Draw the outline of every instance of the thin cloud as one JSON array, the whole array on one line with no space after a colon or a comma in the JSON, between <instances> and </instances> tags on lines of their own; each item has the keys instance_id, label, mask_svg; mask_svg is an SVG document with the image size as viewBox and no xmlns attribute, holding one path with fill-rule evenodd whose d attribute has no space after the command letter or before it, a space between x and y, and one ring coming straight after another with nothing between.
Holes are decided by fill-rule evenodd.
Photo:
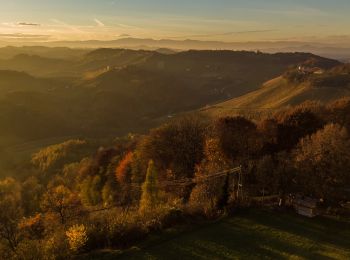
<instances>
[{"instance_id":1,"label":"thin cloud","mask_svg":"<svg viewBox=\"0 0 350 260\"><path fill-rule=\"evenodd\" d=\"M141 28L136 26L130 25L119 23L116 25L121 28L128 29L143 29Z\"/></svg>"},{"instance_id":2,"label":"thin cloud","mask_svg":"<svg viewBox=\"0 0 350 260\"><path fill-rule=\"evenodd\" d=\"M127 34L121 34L116 37L121 38L131 37L131 35Z\"/></svg>"},{"instance_id":3,"label":"thin cloud","mask_svg":"<svg viewBox=\"0 0 350 260\"><path fill-rule=\"evenodd\" d=\"M17 25L22 26L42 26L40 24L36 23L21 22L18 22Z\"/></svg>"},{"instance_id":4,"label":"thin cloud","mask_svg":"<svg viewBox=\"0 0 350 260\"><path fill-rule=\"evenodd\" d=\"M106 26L105 25L103 22L96 18L95 17L94 22L96 22L97 26L102 27Z\"/></svg>"},{"instance_id":5,"label":"thin cloud","mask_svg":"<svg viewBox=\"0 0 350 260\"><path fill-rule=\"evenodd\" d=\"M48 35L42 35L30 34L14 33L12 34L0 34L0 37L17 38L33 38L38 37L36 38L44 37L48 37Z\"/></svg>"},{"instance_id":6,"label":"thin cloud","mask_svg":"<svg viewBox=\"0 0 350 260\"><path fill-rule=\"evenodd\" d=\"M2 26L11 27L16 27L18 26L14 23L10 22L5 22L1 23Z\"/></svg>"},{"instance_id":7,"label":"thin cloud","mask_svg":"<svg viewBox=\"0 0 350 260\"><path fill-rule=\"evenodd\" d=\"M315 16L320 17L326 17L331 15L331 13L325 11L320 9L301 6L297 6L293 5L289 9L281 8L269 8L271 9L263 8L237 8L235 9L244 12L251 12L262 13L281 16L292 16L296 18L305 16L308 17L312 16L315 17Z\"/></svg>"},{"instance_id":8,"label":"thin cloud","mask_svg":"<svg viewBox=\"0 0 350 260\"><path fill-rule=\"evenodd\" d=\"M4 34L0 34L0 39L7 40L17 40L36 41L46 41L50 39L52 37L49 35L31 34L13 33L6 34L2 33Z\"/></svg>"},{"instance_id":9,"label":"thin cloud","mask_svg":"<svg viewBox=\"0 0 350 260\"><path fill-rule=\"evenodd\" d=\"M75 32L80 33L85 33L81 30L76 26L71 25L64 22L60 20L56 19L51 19L51 21L58 25L66 28Z\"/></svg>"},{"instance_id":10,"label":"thin cloud","mask_svg":"<svg viewBox=\"0 0 350 260\"><path fill-rule=\"evenodd\" d=\"M188 35L173 37L169 37L173 39L184 38L199 38L210 37L225 36L234 35L251 34L261 33L270 32L274 32L277 30L273 30L269 29L267 30L249 30L243 31L227 32L215 34L204 34L200 35L200 34L192 35Z\"/></svg>"}]
</instances>

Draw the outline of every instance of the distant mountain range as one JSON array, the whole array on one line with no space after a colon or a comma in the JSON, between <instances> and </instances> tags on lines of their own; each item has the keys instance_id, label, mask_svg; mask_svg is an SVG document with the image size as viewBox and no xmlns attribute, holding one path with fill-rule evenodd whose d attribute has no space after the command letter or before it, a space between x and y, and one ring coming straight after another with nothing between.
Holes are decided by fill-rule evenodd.
<instances>
[{"instance_id":1,"label":"distant mountain range","mask_svg":"<svg viewBox=\"0 0 350 260\"><path fill-rule=\"evenodd\" d=\"M291 41L271 41L249 42L229 42L211 41L189 40L163 39L159 40L151 39L127 38L115 39L117 40L107 41L92 40L86 41L67 41L45 42L0 42L0 46L6 46L10 45L17 46L27 46L40 45L48 47L55 47L88 48L92 49L99 48L122 48L152 50L160 49L185 50L193 49L198 50L258 50L271 53L282 52L310 52L325 57L337 59L344 61L350 60L350 48L346 47L346 45L336 45L313 42Z\"/></svg>"}]
</instances>

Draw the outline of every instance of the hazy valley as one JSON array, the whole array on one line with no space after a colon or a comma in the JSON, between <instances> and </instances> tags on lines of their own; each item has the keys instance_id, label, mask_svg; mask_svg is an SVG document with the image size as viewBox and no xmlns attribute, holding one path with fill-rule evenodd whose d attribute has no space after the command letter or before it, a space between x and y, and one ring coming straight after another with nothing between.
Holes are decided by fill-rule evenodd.
<instances>
[{"instance_id":1,"label":"hazy valley","mask_svg":"<svg viewBox=\"0 0 350 260\"><path fill-rule=\"evenodd\" d=\"M0 130L3 136L12 134L21 141L26 141L49 137L97 134L112 135L143 130L157 123L158 118L163 118L241 96L257 89L265 82L282 74L290 67L296 66L310 59L318 59L329 67L341 63L308 54L301 53L289 54L268 54L249 52L215 51L189 51L172 54L163 54L153 51L138 51L119 49L100 49L80 55L82 51L78 50L79 55L74 55L72 50L67 49L65 59L57 59L62 51L58 48L56 58L53 51L45 48L41 52L51 52L50 57L42 57L36 54L21 53L0 62L1 74L0 82L1 112L1 118L5 123Z\"/></svg>"},{"instance_id":2,"label":"hazy valley","mask_svg":"<svg viewBox=\"0 0 350 260\"><path fill-rule=\"evenodd\" d=\"M162 248L135 250L132 246L155 234L160 235L151 242L158 244L168 232L185 236L185 240L166 243L164 248L171 250L179 244L194 247L191 236L212 239L212 233L230 237L224 241L214 238L220 245L227 244L225 249L211 248L208 254L220 258L224 255L247 257L236 233L225 227L234 225L249 240L284 223L269 206L265 210L265 196L267 205L287 210L295 204L290 194L311 194L323 200L323 211L345 214L342 205L347 202L349 177L344 171L349 165L349 151L350 65L337 60L306 53L282 53L268 54L257 51L191 50L186 51L113 49L109 48L82 49L36 47L0 47L0 173L0 193L5 195L0 207L12 209L0 215L4 224L0 224L0 249L6 257L25 259L28 251L38 258L65 259L71 257L90 257L94 259L140 257L147 251L160 257L165 255ZM308 251L310 231L300 225L300 219L289 213L283 213L300 231L306 233L300 255L317 256L316 250ZM287 250L295 250L292 246L297 237L284 230L270 235L266 243L278 249L277 236L288 236ZM329 233L349 224L346 217L343 223L328 219L320 219L318 228L329 224ZM320 250L327 256L335 253L326 245L335 239L332 235L326 242L320 241ZM337 242L337 257L348 257L347 245ZM226 218L212 229L204 224L224 216L236 216ZM257 222L267 215L274 220L266 223L266 231L262 230ZM188 237L186 233L193 226L206 226L198 233L195 229ZM232 242L244 251L236 252L229 246ZM195 256L194 251L181 250L180 254ZM251 255L260 254L260 246L256 245ZM303 220L305 226L315 226L313 222ZM346 240L350 234L344 233L340 236ZM6 234L8 225L12 229Z\"/></svg>"}]
</instances>

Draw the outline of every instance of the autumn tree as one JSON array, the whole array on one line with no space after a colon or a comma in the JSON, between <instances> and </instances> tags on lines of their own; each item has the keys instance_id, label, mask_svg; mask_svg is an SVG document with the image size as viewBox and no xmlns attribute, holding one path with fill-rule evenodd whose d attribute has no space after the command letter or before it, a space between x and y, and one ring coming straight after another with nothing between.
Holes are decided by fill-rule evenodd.
<instances>
[{"instance_id":1,"label":"autumn tree","mask_svg":"<svg viewBox=\"0 0 350 260\"><path fill-rule=\"evenodd\" d=\"M100 147L94 156L88 158L84 158L79 164L79 168L77 172L77 182L81 182L89 176L94 176L99 175L103 184L108 180L114 178L114 168L111 172L111 164L113 164L116 157L118 155L116 150L112 148L106 148Z\"/></svg>"},{"instance_id":2,"label":"autumn tree","mask_svg":"<svg viewBox=\"0 0 350 260\"><path fill-rule=\"evenodd\" d=\"M0 238L4 239L7 243L11 250L15 252L18 245L20 241L20 231L18 227L18 223L22 215L22 211L19 203L14 196L8 195L2 197L0 201Z\"/></svg>"},{"instance_id":3,"label":"autumn tree","mask_svg":"<svg viewBox=\"0 0 350 260\"><path fill-rule=\"evenodd\" d=\"M259 190L262 194L264 196L267 194L271 194L276 191L276 185L277 181L276 177L274 173L276 164L275 166L272 156L265 156L259 160L256 165L256 170L255 174Z\"/></svg>"},{"instance_id":4,"label":"autumn tree","mask_svg":"<svg viewBox=\"0 0 350 260\"><path fill-rule=\"evenodd\" d=\"M78 177L79 179L78 173L81 166L79 161L74 163L68 163L64 165L62 172L62 174L61 174L64 180L64 185L69 188L72 189L74 189L79 182Z\"/></svg>"},{"instance_id":5,"label":"autumn tree","mask_svg":"<svg viewBox=\"0 0 350 260\"><path fill-rule=\"evenodd\" d=\"M156 208L160 202L160 194L158 180L158 173L154 163L152 160L150 160L148 166L146 177L144 184L142 186L142 193L140 202L140 206L139 208L140 212L145 213L150 212Z\"/></svg>"},{"instance_id":6,"label":"autumn tree","mask_svg":"<svg viewBox=\"0 0 350 260\"><path fill-rule=\"evenodd\" d=\"M276 191L279 195L281 200L280 203L284 204L287 195L296 191L296 176L295 169L293 165L291 154L283 151L275 155L274 158L275 166L273 172L273 178L274 178L273 182L276 186L275 187Z\"/></svg>"},{"instance_id":7,"label":"autumn tree","mask_svg":"<svg viewBox=\"0 0 350 260\"><path fill-rule=\"evenodd\" d=\"M350 97L345 97L330 103L326 107L326 113L328 121L342 125L346 127L349 132L350 130Z\"/></svg>"},{"instance_id":8,"label":"autumn tree","mask_svg":"<svg viewBox=\"0 0 350 260\"><path fill-rule=\"evenodd\" d=\"M24 213L27 215L31 215L38 212L40 209L40 200L43 193L43 187L40 183L37 177L31 176L22 183L21 195L23 204Z\"/></svg>"},{"instance_id":9,"label":"autumn tree","mask_svg":"<svg viewBox=\"0 0 350 260\"><path fill-rule=\"evenodd\" d=\"M103 204L106 207L117 204L116 203L117 195L117 193L115 189L115 185L111 184L108 180L103 187L101 192Z\"/></svg>"},{"instance_id":10,"label":"autumn tree","mask_svg":"<svg viewBox=\"0 0 350 260\"><path fill-rule=\"evenodd\" d=\"M78 253L83 249L86 244L88 240L87 229L84 225L75 225L71 227L66 231L66 236L68 240L70 248L71 249L73 253Z\"/></svg>"},{"instance_id":11,"label":"autumn tree","mask_svg":"<svg viewBox=\"0 0 350 260\"><path fill-rule=\"evenodd\" d=\"M45 229L45 222L42 213L35 214L36 215L24 218L20 220L19 225L20 230L22 231L24 235L30 239L41 239L44 237Z\"/></svg>"},{"instance_id":12,"label":"autumn tree","mask_svg":"<svg viewBox=\"0 0 350 260\"><path fill-rule=\"evenodd\" d=\"M102 194L103 184L99 175L94 175L96 176L89 176L85 178L80 186L80 194L84 205L92 206L96 206L102 202Z\"/></svg>"},{"instance_id":13,"label":"autumn tree","mask_svg":"<svg viewBox=\"0 0 350 260\"><path fill-rule=\"evenodd\" d=\"M223 202L225 194L230 191L224 190L230 185L225 185L228 180L225 174L216 177L216 173L232 168L232 165L225 155L221 150L219 141L216 139L207 139L205 147L205 156L201 164L197 167L194 180L196 184L192 191L189 202L194 209L202 211L206 216L211 216L217 212L215 211L219 208L219 204L226 204L227 201Z\"/></svg>"},{"instance_id":14,"label":"autumn tree","mask_svg":"<svg viewBox=\"0 0 350 260\"><path fill-rule=\"evenodd\" d=\"M153 160L159 172L159 179L171 181L181 180L185 178L192 178L195 170L195 166L202 161L205 130L205 126L199 117L185 117L168 123L158 128L151 130L149 135L144 138L140 143L135 154L135 160L134 165L140 168L137 171L142 173L146 172L145 166L149 160ZM170 195L168 199L180 199L187 201L191 191L188 187L174 187L168 186L166 189L167 194ZM135 171L133 176L138 176Z\"/></svg>"},{"instance_id":15,"label":"autumn tree","mask_svg":"<svg viewBox=\"0 0 350 260\"><path fill-rule=\"evenodd\" d=\"M290 154L286 152L280 152L272 155L266 155L261 158L255 162L251 162L253 166L251 171L253 175L254 179L254 188L256 184L256 191L263 195L263 196L267 194L274 195L279 195L282 205L285 200L287 195L295 191L295 169L294 169Z\"/></svg>"},{"instance_id":16,"label":"autumn tree","mask_svg":"<svg viewBox=\"0 0 350 260\"><path fill-rule=\"evenodd\" d=\"M162 172L167 172L169 178L174 179L180 179L189 177L193 177L195 165L200 162L203 156L204 134L204 125L200 119L193 117L186 117L166 124L158 128L151 130L150 134L141 142L138 148L141 153L141 157L146 163L150 160L153 160L158 169Z\"/></svg>"},{"instance_id":17,"label":"autumn tree","mask_svg":"<svg viewBox=\"0 0 350 260\"><path fill-rule=\"evenodd\" d=\"M134 155L131 151L125 155L125 156L120 162L115 171L116 180L118 184L119 188L119 195L118 199L121 204L125 205L129 205L132 201L132 189L131 185L132 181L132 166Z\"/></svg>"},{"instance_id":18,"label":"autumn tree","mask_svg":"<svg viewBox=\"0 0 350 260\"><path fill-rule=\"evenodd\" d=\"M115 176L116 174L116 180L120 183L124 183L122 184L129 183L131 180L131 165L133 158L133 154L134 153L130 152L125 155L125 156L120 162L116 169Z\"/></svg>"},{"instance_id":19,"label":"autumn tree","mask_svg":"<svg viewBox=\"0 0 350 260\"><path fill-rule=\"evenodd\" d=\"M278 145L279 151L285 150L289 150L295 147L299 140L304 137L314 133L318 130L322 128L323 124L324 124L321 118L317 116L314 112L307 108L303 107L298 107L287 111L281 115L277 116L278 120Z\"/></svg>"},{"instance_id":20,"label":"autumn tree","mask_svg":"<svg viewBox=\"0 0 350 260\"><path fill-rule=\"evenodd\" d=\"M23 217L23 212L21 206L21 200L20 187L18 183L14 179L10 178L6 178L0 182L0 238L6 241L10 249L15 252L21 238L20 230L18 224L19 220Z\"/></svg>"},{"instance_id":21,"label":"autumn tree","mask_svg":"<svg viewBox=\"0 0 350 260\"><path fill-rule=\"evenodd\" d=\"M101 203L102 201L102 190L103 186L101 178L99 175L95 175L92 179L90 188L89 192L90 192L91 205L97 205Z\"/></svg>"},{"instance_id":22,"label":"autumn tree","mask_svg":"<svg viewBox=\"0 0 350 260\"><path fill-rule=\"evenodd\" d=\"M264 155L270 155L278 151L278 146L277 148L278 140L278 124L276 120L274 119L266 119L259 122L259 123L257 127L258 131L258 135L260 139L261 145L261 154Z\"/></svg>"},{"instance_id":23,"label":"autumn tree","mask_svg":"<svg viewBox=\"0 0 350 260\"><path fill-rule=\"evenodd\" d=\"M49 212L55 214L59 217L61 223L64 224L68 221L67 220L78 215L80 208L81 204L79 199L76 194L75 194L70 190L66 187L62 185L55 187L50 189L44 194L43 199L41 206L45 212Z\"/></svg>"},{"instance_id":24,"label":"autumn tree","mask_svg":"<svg viewBox=\"0 0 350 260\"><path fill-rule=\"evenodd\" d=\"M85 206L89 206L93 205L93 204L90 191L91 187L92 180L92 176L88 176L81 182L80 187L80 195L82 202L84 205Z\"/></svg>"},{"instance_id":25,"label":"autumn tree","mask_svg":"<svg viewBox=\"0 0 350 260\"><path fill-rule=\"evenodd\" d=\"M255 156L261 148L258 139L257 130L257 126L252 122L243 117L239 116L240 117L227 117L221 118L215 123L215 127L214 129L215 133L218 138L220 147L227 157L231 158L230 159L239 161L245 158L251 158Z\"/></svg>"},{"instance_id":26,"label":"autumn tree","mask_svg":"<svg viewBox=\"0 0 350 260\"><path fill-rule=\"evenodd\" d=\"M92 168L90 174L91 175L99 175L101 178L102 182L104 182L110 177L109 175L108 177L109 171L109 167L112 161L116 156L118 152L117 151L116 149L112 148L106 148L100 147L92 160ZM111 176L111 177L115 177L113 176Z\"/></svg>"},{"instance_id":27,"label":"autumn tree","mask_svg":"<svg viewBox=\"0 0 350 260\"><path fill-rule=\"evenodd\" d=\"M345 128L336 124L328 124L321 130L309 137L307 137L301 140L295 152L295 163L298 173L298 177L299 185L302 186L304 191L311 195L328 200L332 200L341 199L343 195L342 192L350 180L349 176L350 160L350 145L349 134Z\"/></svg>"},{"instance_id":28,"label":"autumn tree","mask_svg":"<svg viewBox=\"0 0 350 260\"><path fill-rule=\"evenodd\" d=\"M88 151L86 150L87 142L83 140L70 140L63 143L47 147L34 154L32 157L32 163L36 166L43 171L54 170L60 168L68 162L73 162L78 160L84 157L84 156Z\"/></svg>"}]
</instances>

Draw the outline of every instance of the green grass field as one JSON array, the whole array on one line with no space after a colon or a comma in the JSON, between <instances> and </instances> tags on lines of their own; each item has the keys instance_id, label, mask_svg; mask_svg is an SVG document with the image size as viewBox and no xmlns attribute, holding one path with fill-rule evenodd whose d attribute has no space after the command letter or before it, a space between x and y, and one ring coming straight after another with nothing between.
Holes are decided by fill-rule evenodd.
<instances>
[{"instance_id":1,"label":"green grass field","mask_svg":"<svg viewBox=\"0 0 350 260\"><path fill-rule=\"evenodd\" d=\"M237 216L225 219L218 222L195 228L191 230L181 232L177 231L169 231L157 237L152 237L147 241L123 253L108 251L94 255L91 255L92 259L318 259L350 259L350 220L319 217L312 219L305 218L292 213L282 213L267 211L251 211L237 214Z\"/></svg>"}]
</instances>

